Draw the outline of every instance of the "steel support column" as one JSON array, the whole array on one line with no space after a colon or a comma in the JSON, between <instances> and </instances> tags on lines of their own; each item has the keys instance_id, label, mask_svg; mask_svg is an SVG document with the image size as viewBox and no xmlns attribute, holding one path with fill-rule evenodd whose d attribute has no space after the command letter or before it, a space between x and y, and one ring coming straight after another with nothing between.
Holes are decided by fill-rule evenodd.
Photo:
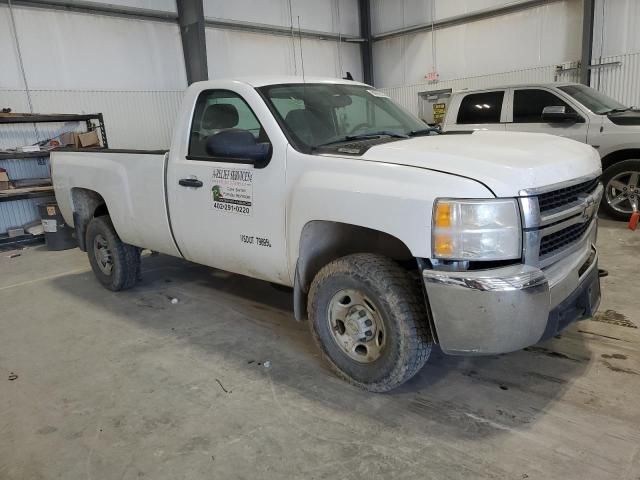
<instances>
[{"instance_id":1,"label":"steel support column","mask_svg":"<svg viewBox=\"0 0 640 480\"><path fill-rule=\"evenodd\" d=\"M589 86L590 82L590 68L592 57L594 19L595 1L593 0L583 0L583 19L582 40L581 57L580 82L585 85Z\"/></svg>"},{"instance_id":2,"label":"steel support column","mask_svg":"<svg viewBox=\"0 0 640 480\"><path fill-rule=\"evenodd\" d=\"M363 82L372 85L374 81L373 74L373 64L372 41L373 41L371 31L371 11L370 0L359 0L358 2L359 12L360 34L363 39L360 45L362 65L363 75Z\"/></svg>"},{"instance_id":3,"label":"steel support column","mask_svg":"<svg viewBox=\"0 0 640 480\"><path fill-rule=\"evenodd\" d=\"M208 80L208 73L205 32L205 23L202 0L177 0L178 20L180 28L185 66L188 84L198 81Z\"/></svg>"}]
</instances>

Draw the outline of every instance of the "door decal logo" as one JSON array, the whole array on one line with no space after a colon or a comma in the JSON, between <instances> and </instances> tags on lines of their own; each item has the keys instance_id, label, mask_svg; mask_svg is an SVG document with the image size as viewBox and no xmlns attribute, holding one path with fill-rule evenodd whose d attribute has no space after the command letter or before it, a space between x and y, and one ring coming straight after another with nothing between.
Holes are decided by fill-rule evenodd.
<instances>
[{"instance_id":1,"label":"door decal logo","mask_svg":"<svg viewBox=\"0 0 640 480\"><path fill-rule=\"evenodd\" d=\"M253 172L246 169L222 168L214 168L212 176L212 184L211 188L212 204L213 208L217 211L228 213L247 215L252 215L253 207L253 193L252 188Z\"/></svg>"},{"instance_id":2,"label":"door decal logo","mask_svg":"<svg viewBox=\"0 0 640 480\"><path fill-rule=\"evenodd\" d=\"M212 188L212 193L213 201L216 202L220 201L223 197L220 186L215 184Z\"/></svg>"}]
</instances>

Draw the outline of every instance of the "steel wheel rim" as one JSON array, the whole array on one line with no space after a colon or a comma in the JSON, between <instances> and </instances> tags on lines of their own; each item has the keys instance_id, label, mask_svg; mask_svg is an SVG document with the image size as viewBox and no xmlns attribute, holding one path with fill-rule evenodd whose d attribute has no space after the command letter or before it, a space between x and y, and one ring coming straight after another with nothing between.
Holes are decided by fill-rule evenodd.
<instances>
[{"instance_id":1,"label":"steel wheel rim","mask_svg":"<svg viewBox=\"0 0 640 480\"><path fill-rule=\"evenodd\" d=\"M618 212L630 215L633 212L632 203L634 199L640 208L640 188L639 184L640 176L640 172L636 171L626 171L615 175L608 183L605 190L605 199L608 205L613 209Z\"/></svg>"},{"instance_id":2,"label":"steel wheel rim","mask_svg":"<svg viewBox=\"0 0 640 480\"><path fill-rule=\"evenodd\" d=\"M93 244L94 256L97 264L101 272L106 275L110 275L112 271L113 267L113 262L111 252L109 248L108 244L105 238L100 234L99 234L94 237Z\"/></svg>"},{"instance_id":3,"label":"steel wheel rim","mask_svg":"<svg viewBox=\"0 0 640 480\"><path fill-rule=\"evenodd\" d=\"M354 289L345 289L336 293L330 301L327 318L329 329L336 344L340 350L352 359L360 363L371 363L377 360L383 353L386 341L386 334L381 316L371 300L366 297L362 292Z\"/></svg>"}]
</instances>

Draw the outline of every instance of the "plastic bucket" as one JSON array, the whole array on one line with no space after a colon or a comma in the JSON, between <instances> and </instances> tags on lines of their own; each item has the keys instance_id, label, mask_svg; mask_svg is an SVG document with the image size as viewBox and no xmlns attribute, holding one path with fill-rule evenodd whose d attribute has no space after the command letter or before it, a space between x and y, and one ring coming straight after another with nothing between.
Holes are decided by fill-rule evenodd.
<instances>
[{"instance_id":1,"label":"plastic bucket","mask_svg":"<svg viewBox=\"0 0 640 480\"><path fill-rule=\"evenodd\" d=\"M44 231L45 240L48 250L55 251L70 249L77 247L76 239L73 237L74 229L70 226L66 224L56 203L40 204L38 207Z\"/></svg>"}]
</instances>

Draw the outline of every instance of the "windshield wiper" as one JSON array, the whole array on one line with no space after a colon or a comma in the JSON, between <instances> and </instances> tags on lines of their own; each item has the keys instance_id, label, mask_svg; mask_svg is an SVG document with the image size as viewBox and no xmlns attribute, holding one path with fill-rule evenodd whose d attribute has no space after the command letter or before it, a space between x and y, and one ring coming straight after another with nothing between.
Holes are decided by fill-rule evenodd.
<instances>
[{"instance_id":1,"label":"windshield wiper","mask_svg":"<svg viewBox=\"0 0 640 480\"><path fill-rule=\"evenodd\" d=\"M615 108L607 110L604 112L602 113L606 114L611 113L616 113L625 112L631 110L631 107L625 107L623 108Z\"/></svg>"},{"instance_id":2,"label":"windshield wiper","mask_svg":"<svg viewBox=\"0 0 640 480\"><path fill-rule=\"evenodd\" d=\"M357 140L371 139L378 138L384 136L388 136L394 138L401 138L405 139L410 137L408 135L395 132L391 131L379 131L377 132L372 132L354 135L348 135L340 139L332 141L317 145L314 148L322 147Z\"/></svg>"},{"instance_id":3,"label":"windshield wiper","mask_svg":"<svg viewBox=\"0 0 640 480\"><path fill-rule=\"evenodd\" d=\"M440 128L434 127L423 128L425 129L414 130L409 133L411 137L424 135L427 134L427 135L433 132L438 133L438 134L442 133Z\"/></svg>"}]
</instances>

